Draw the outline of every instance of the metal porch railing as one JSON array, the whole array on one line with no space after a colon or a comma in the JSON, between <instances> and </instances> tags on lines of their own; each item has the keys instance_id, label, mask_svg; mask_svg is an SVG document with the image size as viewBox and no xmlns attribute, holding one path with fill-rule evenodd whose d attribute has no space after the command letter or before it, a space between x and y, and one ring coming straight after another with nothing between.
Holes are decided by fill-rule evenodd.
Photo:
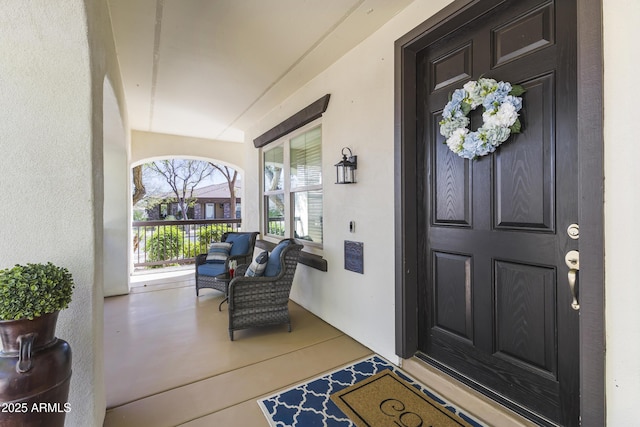
<instances>
[{"instance_id":1,"label":"metal porch railing","mask_svg":"<svg viewBox=\"0 0 640 427\"><path fill-rule=\"evenodd\" d=\"M182 220L160 221L137 221L132 223L133 231L133 259L135 268L150 268L193 263L197 254L206 253L210 242L219 241L224 232L241 231L241 219L224 219L222 220Z\"/></svg>"}]
</instances>

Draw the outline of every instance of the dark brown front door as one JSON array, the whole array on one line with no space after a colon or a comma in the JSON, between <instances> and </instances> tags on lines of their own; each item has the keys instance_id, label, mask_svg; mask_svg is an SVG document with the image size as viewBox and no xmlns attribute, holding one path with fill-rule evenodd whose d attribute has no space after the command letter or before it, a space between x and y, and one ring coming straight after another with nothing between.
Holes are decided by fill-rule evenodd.
<instances>
[{"instance_id":1,"label":"dark brown front door","mask_svg":"<svg viewBox=\"0 0 640 427\"><path fill-rule=\"evenodd\" d=\"M547 421L571 426L579 424L578 312L572 308L565 254L578 248L578 241L570 238L566 228L578 220L577 175L575 0L512 0L495 5L418 52L416 62L418 130L418 198L422 211L418 218L420 261L418 274L419 300L419 349L426 360L543 424ZM510 137L494 154L467 161L449 150L438 130L443 108L453 90L482 76L523 86L522 133ZM482 124L481 107L470 114L473 130Z\"/></svg>"}]
</instances>

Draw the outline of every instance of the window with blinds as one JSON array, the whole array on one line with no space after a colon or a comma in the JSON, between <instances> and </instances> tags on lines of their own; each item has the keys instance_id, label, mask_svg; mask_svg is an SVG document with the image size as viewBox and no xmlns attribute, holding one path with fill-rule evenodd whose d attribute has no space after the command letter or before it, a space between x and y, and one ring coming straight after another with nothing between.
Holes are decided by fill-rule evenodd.
<instances>
[{"instance_id":1,"label":"window with blinds","mask_svg":"<svg viewBox=\"0 0 640 427\"><path fill-rule=\"evenodd\" d=\"M263 151L264 213L266 234L277 237L292 237L313 245L321 245L323 236L323 207L321 145L322 137L321 126L317 125L286 136L274 146Z\"/></svg>"}]
</instances>

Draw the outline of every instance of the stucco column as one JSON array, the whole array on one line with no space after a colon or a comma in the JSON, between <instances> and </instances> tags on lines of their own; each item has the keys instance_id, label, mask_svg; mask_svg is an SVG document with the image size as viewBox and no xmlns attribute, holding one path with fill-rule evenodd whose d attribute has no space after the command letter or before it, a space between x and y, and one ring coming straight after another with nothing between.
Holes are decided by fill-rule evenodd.
<instances>
[{"instance_id":1,"label":"stucco column","mask_svg":"<svg viewBox=\"0 0 640 427\"><path fill-rule=\"evenodd\" d=\"M76 284L71 306L60 313L57 335L70 343L73 353L73 372L70 394L71 412L67 414L67 426L84 426L101 425L104 414L104 383L95 360L101 360L102 346L102 285L98 257L102 249L102 158L101 141L94 138L91 66L85 6L83 0L67 0L52 2L25 2L17 0L0 1L0 26L3 30L0 40L0 161L0 221L2 232L0 242L0 267L5 268L17 263L50 262L70 269Z\"/></svg>"}]
</instances>

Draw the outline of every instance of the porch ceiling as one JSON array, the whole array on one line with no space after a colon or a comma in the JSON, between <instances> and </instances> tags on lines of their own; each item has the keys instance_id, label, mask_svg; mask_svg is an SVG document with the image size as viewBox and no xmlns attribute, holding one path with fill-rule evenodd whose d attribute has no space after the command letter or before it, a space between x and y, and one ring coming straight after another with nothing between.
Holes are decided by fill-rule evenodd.
<instances>
[{"instance_id":1,"label":"porch ceiling","mask_svg":"<svg viewBox=\"0 0 640 427\"><path fill-rule=\"evenodd\" d=\"M381 26L414 0L184 0L176 1L154 0L108 0L118 58L124 86L130 126L136 130L242 142L245 129Z\"/></svg>"}]
</instances>

